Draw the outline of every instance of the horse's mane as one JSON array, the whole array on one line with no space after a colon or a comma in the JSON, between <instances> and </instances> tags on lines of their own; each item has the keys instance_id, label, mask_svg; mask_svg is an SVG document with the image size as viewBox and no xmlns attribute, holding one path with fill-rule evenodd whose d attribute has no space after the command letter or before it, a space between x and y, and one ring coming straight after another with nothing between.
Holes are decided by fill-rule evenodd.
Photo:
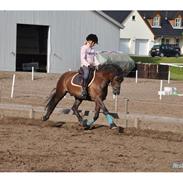
<instances>
[{"instance_id":1,"label":"horse's mane","mask_svg":"<svg viewBox=\"0 0 183 183\"><path fill-rule=\"evenodd\" d=\"M97 70L100 71L113 72L118 73L122 73L123 71L119 65L111 63L106 64L100 65L99 69Z\"/></svg>"}]
</instances>

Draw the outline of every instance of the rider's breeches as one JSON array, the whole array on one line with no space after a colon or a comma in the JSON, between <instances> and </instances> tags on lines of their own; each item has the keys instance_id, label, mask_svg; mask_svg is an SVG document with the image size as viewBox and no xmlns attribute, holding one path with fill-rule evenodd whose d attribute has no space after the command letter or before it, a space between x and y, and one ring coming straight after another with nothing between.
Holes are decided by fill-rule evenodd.
<instances>
[{"instance_id":1,"label":"rider's breeches","mask_svg":"<svg viewBox=\"0 0 183 183\"><path fill-rule=\"evenodd\" d=\"M89 68L87 66L83 66L83 77L84 79L88 79L89 73Z\"/></svg>"}]
</instances>

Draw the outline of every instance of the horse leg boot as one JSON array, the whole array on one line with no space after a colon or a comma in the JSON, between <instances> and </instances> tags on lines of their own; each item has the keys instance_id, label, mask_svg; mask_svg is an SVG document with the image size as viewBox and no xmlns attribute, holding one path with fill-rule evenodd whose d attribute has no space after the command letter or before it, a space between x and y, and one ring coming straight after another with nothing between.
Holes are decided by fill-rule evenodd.
<instances>
[{"instance_id":1,"label":"horse leg boot","mask_svg":"<svg viewBox=\"0 0 183 183\"><path fill-rule=\"evenodd\" d=\"M50 98L46 106L44 115L43 116L42 120L44 121L48 120L53 111L60 100L64 97L66 93L65 93L61 95L60 94L58 95L55 91Z\"/></svg>"},{"instance_id":2,"label":"horse leg boot","mask_svg":"<svg viewBox=\"0 0 183 183\"><path fill-rule=\"evenodd\" d=\"M113 118L109 113L107 109L101 99L98 98L98 101L101 108L102 109L107 121L109 125L109 128L112 129L116 128L117 126L114 122Z\"/></svg>"}]
</instances>

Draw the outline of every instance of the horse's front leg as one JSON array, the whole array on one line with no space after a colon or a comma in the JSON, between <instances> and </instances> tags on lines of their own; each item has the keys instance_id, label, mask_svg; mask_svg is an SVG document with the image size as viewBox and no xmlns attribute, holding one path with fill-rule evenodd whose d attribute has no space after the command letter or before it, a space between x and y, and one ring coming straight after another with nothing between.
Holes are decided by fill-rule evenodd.
<instances>
[{"instance_id":1,"label":"horse's front leg","mask_svg":"<svg viewBox=\"0 0 183 183\"><path fill-rule=\"evenodd\" d=\"M82 117L79 113L78 109L79 105L83 102L81 101L83 100L75 98L75 101L72 107L72 109L74 113L78 119L78 120L83 127L86 127L87 125L85 119L84 121Z\"/></svg>"},{"instance_id":2,"label":"horse's front leg","mask_svg":"<svg viewBox=\"0 0 183 183\"><path fill-rule=\"evenodd\" d=\"M110 129L116 128L117 126L114 122L114 121L113 117L109 114L109 112L103 102L100 98L97 98L98 103L101 109L102 109L108 123L110 127Z\"/></svg>"}]
</instances>

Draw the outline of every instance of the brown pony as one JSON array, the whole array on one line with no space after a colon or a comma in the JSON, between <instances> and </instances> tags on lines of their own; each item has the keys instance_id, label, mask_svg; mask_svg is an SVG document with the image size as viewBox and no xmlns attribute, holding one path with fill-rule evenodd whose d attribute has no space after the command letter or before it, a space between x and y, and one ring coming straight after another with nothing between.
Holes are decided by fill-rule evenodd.
<instances>
[{"instance_id":1,"label":"brown pony","mask_svg":"<svg viewBox=\"0 0 183 183\"><path fill-rule=\"evenodd\" d=\"M92 83L88 88L88 95L86 99L84 100L93 101L95 102L95 113L93 119L90 121L84 120L79 113L78 108L84 99L80 98L81 92L81 87L72 85L71 82L72 77L78 72L76 72L70 71L66 72L62 75L61 76L57 83L56 89L54 91L50 96L48 100L48 102L45 108L45 112L42 119L44 121L48 120L51 114L60 100L68 93L73 96L75 97L75 101L72 107L72 109L74 113L77 117L81 125L86 129L90 129L93 123L98 119L99 115L100 109L102 109L104 114L106 117L107 121L109 124L110 128L115 128L116 126L111 115L109 113L103 102L106 98L108 91L108 85L111 83L114 95L119 95L120 93L121 82L123 81L123 72L121 68L117 65L113 64L103 64L96 72L95 77Z\"/></svg>"}]
</instances>

